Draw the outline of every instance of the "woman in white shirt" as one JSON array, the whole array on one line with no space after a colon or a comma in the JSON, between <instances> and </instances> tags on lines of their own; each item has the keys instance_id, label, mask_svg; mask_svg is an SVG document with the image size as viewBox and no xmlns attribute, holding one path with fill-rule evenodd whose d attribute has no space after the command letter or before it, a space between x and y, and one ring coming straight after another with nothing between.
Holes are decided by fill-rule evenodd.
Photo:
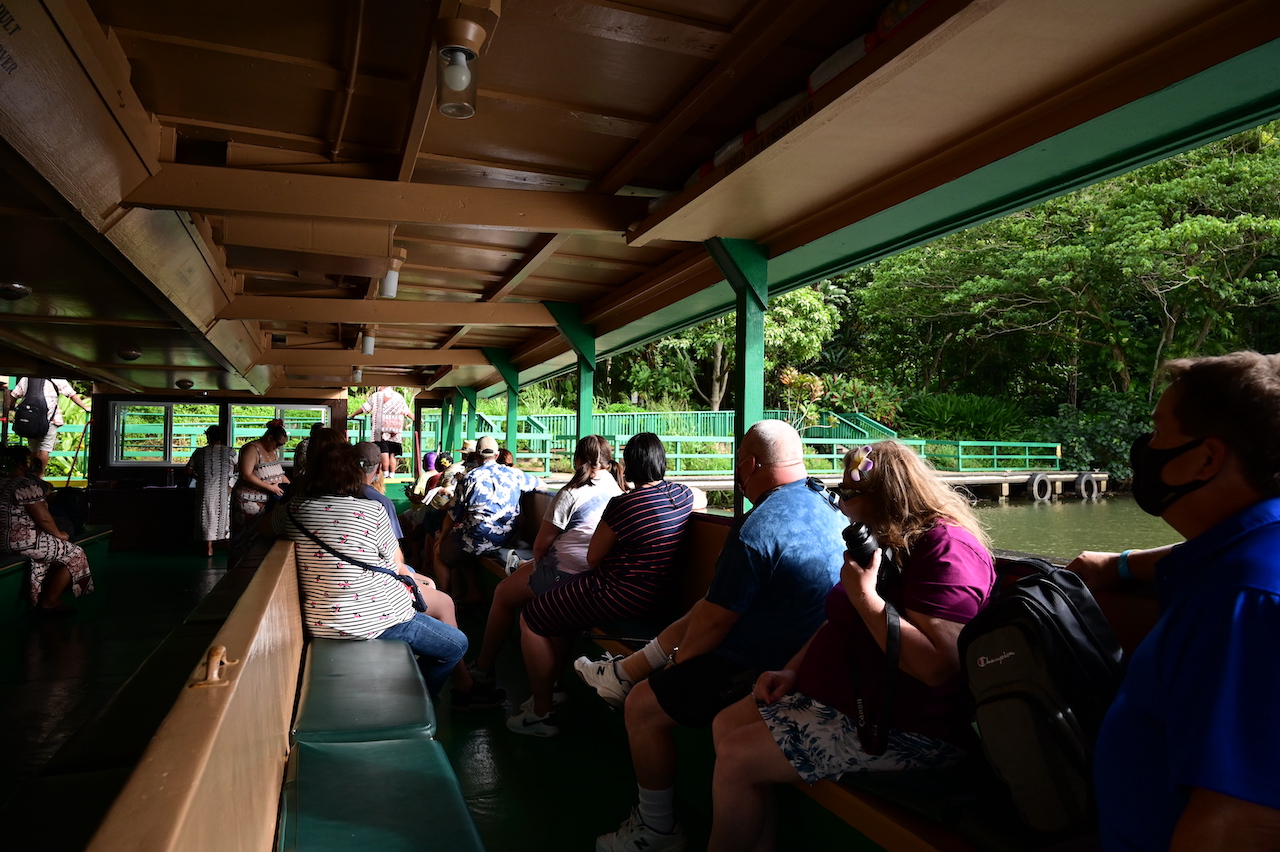
<instances>
[{"instance_id":1,"label":"woman in white shirt","mask_svg":"<svg viewBox=\"0 0 1280 852\"><path fill-rule=\"evenodd\" d=\"M533 598L564 579L589 569L586 559L587 549L601 515L611 499L622 493L624 486L620 466L614 461L611 447L604 437L593 435L582 438L577 444L574 455L575 475L556 495L541 525L533 546L534 559L524 562L496 587L480 653L470 671L479 683L493 684L492 670L498 655L510 635L520 611Z\"/></svg>"}]
</instances>

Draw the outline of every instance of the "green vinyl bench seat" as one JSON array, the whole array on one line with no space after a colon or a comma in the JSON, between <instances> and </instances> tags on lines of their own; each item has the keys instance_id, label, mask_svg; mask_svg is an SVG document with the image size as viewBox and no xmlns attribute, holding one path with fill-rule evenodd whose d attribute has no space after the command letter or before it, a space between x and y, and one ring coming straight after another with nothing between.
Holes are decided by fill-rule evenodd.
<instances>
[{"instance_id":1,"label":"green vinyl bench seat","mask_svg":"<svg viewBox=\"0 0 1280 852\"><path fill-rule=\"evenodd\" d=\"M442 745L431 738L366 742L298 743L290 752L282 794L278 852L429 852L434 849L458 852L483 852L484 847Z\"/></svg>"},{"instance_id":2,"label":"green vinyl bench seat","mask_svg":"<svg viewBox=\"0 0 1280 852\"><path fill-rule=\"evenodd\" d=\"M396 640L348 640L316 638L308 644L302 678L300 699L292 734L294 742L349 742L406 739L431 739L437 730L433 705L411 649L406 643Z\"/></svg>"}]
</instances>

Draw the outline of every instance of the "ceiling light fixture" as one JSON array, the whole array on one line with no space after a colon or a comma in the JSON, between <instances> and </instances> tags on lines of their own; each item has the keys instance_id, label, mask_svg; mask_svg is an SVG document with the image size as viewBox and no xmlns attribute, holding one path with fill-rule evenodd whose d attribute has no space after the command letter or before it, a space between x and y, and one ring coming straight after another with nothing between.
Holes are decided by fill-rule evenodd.
<instances>
[{"instance_id":1,"label":"ceiling light fixture","mask_svg":"<svg viewBox=\"0 0 1280 852\"><path fill-rule=\"evenodd\" d=\"M126 361L137 361L143 354L140 349L133 347L121 347L116 353L119 358Z\"/></svg>"},{"instance_id":2,"label":"ceiling light fixture","mask_svg":"<svg viewBox=\"0 0 1280 852\"><path fill-rule=\"evenodd\" d=\"M379 298L388 299L393 299L397 296L399 271L393 268L387 271L381 280L379 291Z\"/></svg>"},{"instance_id":3,"label":"ceiling light fixture","mask_svg":"<svg viewBox=\"0 0 1280 852\"><path fill-rule=\"evenodd\" d=\"M438 23L435 34L438 49L437 60L437 91L438 111L448 118L465 119L474 116L476 109L476 83L475 62L487 36L484 28L475 22L462 18L447 18Z\"/></svg>"},{"instance_id":4,"label":"ceiling light fixture","mask_svg":"<svg viewBox=\"0 0 1280 852\"><path fill-rule=\"evenodd\" d=\"M175 382L176 387L183 390L189 390L193 388L194 384L192 380L183 378L185 379L180 379Z\"/></svg>"},{"instance_id":5,"label":"ceiling light fixture","mask_svg":"<svg viewBox=\"0 0 1280 852\"><path fill-rule=\"evenodd\" d=\"M375 336L367 332L362 335L361 344L361 354L365 356L372 356L375 350L376 340Z\"/></svg>"},{"instance_id":6,"label":"ceiling light fixture","mask_svg":"<svg viewBox=\"0 0 1280 852\"><path fill-rule=\"evenodd\" d=\"M363 380L363 370L357 366L352 368L351 375L351 382L358 384Z\"/></svg>"},{"instance_id":7,"label":"ceiling light fixture","mask_svg":"<svg viewBox=\"0 0 1280 852\"><path fill-rule=\"evenodd\" d=\"M9 301L17 301L30 295L32 291L28 285L15 281L0 284L0 298Z\"/></svg>"}]
</instances>

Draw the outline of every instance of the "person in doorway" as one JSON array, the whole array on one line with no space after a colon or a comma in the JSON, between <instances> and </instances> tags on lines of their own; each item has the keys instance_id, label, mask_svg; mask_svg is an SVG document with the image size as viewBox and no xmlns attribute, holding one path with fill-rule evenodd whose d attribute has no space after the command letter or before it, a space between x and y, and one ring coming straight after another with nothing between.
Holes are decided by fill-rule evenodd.
<instances>
[{"instance_id":1,"label":"person in doorway","mask_svg":"<svg viewBox=\"0 0 1280 852\"><path fill-rule=\"evenodd\" d=\"M709 852L775 849L776 821L773 784L838 778L847 773L941 768L960 762L975 743L966 715L967 705L957 641L961 630L988 601L996 578L987 538L967 500L941 481L923 459L895 440L847 452L842 485L834 489L840 509L853 523L864 524L882 546L865 565L845 551L840 581L826 597L827 622L782 670L762 673L748 696L717 715L712 727L717 753L713 782L714 817ZM884 708L888 607L900 616L900 651L893 703ZM858 725L858 703L864 704L871 725L886 717L890 728L881 735ZM881 570L889 552L893 563Z\"/></svg>"},{"instance_id":2,"label":"person in doorway","mask_svg":"<svg viewBox=\"0 0 1280 852\"><path fill-rule=\"evenodd\" d=\"M25 558L31 562L29 597L35 612L43 614L72 614L74 610L60 600L69 586L77 598L94 590L87 557L82 549L68 540L69 536L57 527L45 501L44 485L38 478L43 469L40 459L26 447L11 445L0 452L0 554Z\"/></svg>"},{"instance_id":3,"label":"person in doorway","mask_svg":"<svg viewBox=\"0 0 1280 852\"><path fill-rule=\"evenodd\" d=\"M42 379L44 400L50 419L50 428L41 438L28 438L28 443L32 451L41 462L41 471L47 468L51 452L56 445L58 431L65 423L58 401L60 397L69 398L91 416L91 408L64 378ZM21 377L11 392L11 403L15 409L19 401L26 396L32 380L31 377Z\"/></svg>"},{"instance_id":4,"label":"person in doorway","mask_svg":"<svg viewBox=\"0 0 1280 852\"><path fill-rule=\"evenodd\" d=\"M823 600L839 578L844 544L841 535L846 519L828 502L821 482L807 478L800 436L792 426L780 420L763 420L751 426L741 443L734 472L735 483L755 507L735 523L719 556L710 589L691 611L630 659L645 662L653 674L630 689L625 701L625 722L638 784L639 803L617 831L597 839L597 850L680 850L688 843L673 813L677 753L674 735L677 726L707 727L721 710L749 694L759 673L782 668L823 622ZM628 676L628 668L608 660L577 672L600 691L596 678ZM663 669L672 654L675 664Z\"/></svg>"},{"instance_id":5,"label":"person in doorway","mask_svg":"<svg viewBox=\"0 0 1280 852\"><path fill-rule=\"evenodd\" d=\"M237 454L225 444L225 429L219 425L210 425L205 432L207 444L193 453L186 466L188 474L196 482L196 530L198 539L204 542L207 556L213 556L213 542L229 539L231 523L231 491L237 477Z\"/></svg>"},{"instance_id":6,"label":"person in doorway","mask_svg":"<svg viewBox=\"0 0 1280 852\"><path fill-rule=\"evenodd\" d=\"M1227 355L1173 360L1163 368L1170 381L1153 411L1153 430L1134 441L1131 454L1134 499L1142 510L1162 518L1186 542L1150 552L1084 553L1068 566L1098 590L1130 577L1155 581L1160 619L1131 656L1123 683L1105 718L1094 753L1094 773L1101 844L1104 850L1280 849L1280 787L1274 769L1280 761L1280 660L1275 653L1280 644L1280 449L1271 438L1280 432L1280 355L1238 352Z\"/></svg>"},{"instance_id":7,"label":"person in doorway","mask_svg":"<svg viewBox=\"0 0 1280 852\"><path fill-rule=\"evenodd\" d=\"M394 473L398 465L398 459L403 453L402 435L406 422L412 420L412 413L405 398L392 386L380 386L365 402L356 414L370 413L371 433L381 452L382 469L386 477Z\"/></svg>"},{"instance_id":8,"label":"person in doorway","mask_svg":"<svg viewBox=\"0 0 1280 852\"><path fill-rule=\"evenodd\" d=\"M276 419L267 423L264 433L261 437L244 445L239 452L238 465L238 478L233 494L238 519L245 524L257 522L266 507L284 495L283 486L290 482L282 467L278 451L288 443L288 435L282 420Z\"/></svg>"}]
</instances>

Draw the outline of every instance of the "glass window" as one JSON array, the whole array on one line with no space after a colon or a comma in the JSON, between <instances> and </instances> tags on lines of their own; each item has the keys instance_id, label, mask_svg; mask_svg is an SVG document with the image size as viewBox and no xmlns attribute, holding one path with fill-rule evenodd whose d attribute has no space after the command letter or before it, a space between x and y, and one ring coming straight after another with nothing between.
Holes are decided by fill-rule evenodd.
<instances>
[{"instance_id":1,"label":"glass window","mask_svg":"<svg viewBox=\"0 0 1280 852\"><path fill-rule=\"evenodd\" d=\"M115 403L113 407L116 444L113 462L128 464L167 464L170 459L167 440L171 406L162 404L135 404Z\"/></svg>"}]
</instances>

